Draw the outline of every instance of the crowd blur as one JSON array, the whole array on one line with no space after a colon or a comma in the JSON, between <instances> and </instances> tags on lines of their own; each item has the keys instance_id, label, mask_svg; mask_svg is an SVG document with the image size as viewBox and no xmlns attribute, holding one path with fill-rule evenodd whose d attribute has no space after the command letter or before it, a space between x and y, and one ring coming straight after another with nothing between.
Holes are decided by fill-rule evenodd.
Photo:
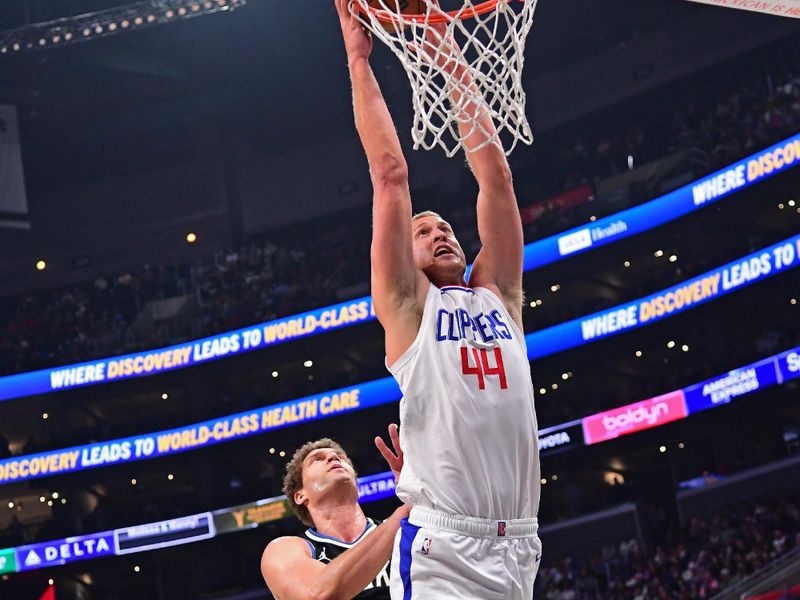
<instances>
[{"instance_id":1,"label":"crowd blur","mask_svg":"<svg viewBox=\"0 0 800 600\"><path fill-rule=\"evenodd\" d=\"M544 559L536 580L536 598L547 600L687 600L708 599L749 576L800 545L800 506L796 497L782 496L726 509L709 518L693 518L681 526L668 527L649 543L634 539L606 545L587 556L571 556L553 560Z\"/></svg>"},{"instance_id":2,"label":"crowd blur","mask_svg":"<svg viewBox=\"0 0 800 600\"><path fill-rule=\"evenodd\" d=\"M0 375L7 374L165 345L183 339L214 334L368 293L369 214L307 223L283 233L259 235L240 248L225 250L189 265L147 264L138 269L98 277L93 281L60 289L0 299ZM718 84L696 87L696 81L683 81L660 93L679 100L632 123L629 112L592 116L593 127L575 124L542 133L529 163L513 164L528 242L646 200L692 178L705 174L800 130L800 47L787 41L765 69L760 63L747 70L740 66L713 74ZM150 301L183 296L190 307L187 321L172 319L137 328L136 319ZM463 193L458 204L444 215L454 224L469 259L475 256L479 242L474 228L474 207L463 207ZM655 177L626 177L641 166L666 157L676 158ZM416 198L421 207L426 198Z\"/></svg>"}]
</instances>

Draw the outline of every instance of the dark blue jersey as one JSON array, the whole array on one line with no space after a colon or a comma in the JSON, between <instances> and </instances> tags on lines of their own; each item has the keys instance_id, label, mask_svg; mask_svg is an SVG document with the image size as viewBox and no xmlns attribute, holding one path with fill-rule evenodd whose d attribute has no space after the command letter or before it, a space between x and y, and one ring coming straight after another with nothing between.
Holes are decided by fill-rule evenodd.
<instances>
[{"instance_id":1,"label":"dark blue jersey","mask_svg":"<svg viewBox=\"0 0 800 600\"><path fill-rule=\"evenodd\" d=\"M305 533L305 538L311 549L312 558L326 564L357 544L367 536L381 523L368 518L367 525L361 535L354 542L349 543L321 534L311 527ZM361 600L390 600L389 585L390 562L387 562L374 580L360 593L353 598Z\"/></svg>"}]
</instances>

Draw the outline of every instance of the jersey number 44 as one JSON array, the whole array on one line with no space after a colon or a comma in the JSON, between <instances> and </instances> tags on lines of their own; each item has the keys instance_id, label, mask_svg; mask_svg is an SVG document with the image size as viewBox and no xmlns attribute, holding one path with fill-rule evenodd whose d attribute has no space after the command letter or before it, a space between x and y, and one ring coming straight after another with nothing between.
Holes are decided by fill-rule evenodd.
<instances>
[{"instance_id":1,"label":"jersey number 44","mask_svg":"<svg viewBox=\"0 0 800 600\"><path fill-rule=\"evenodd\" d=\"M485 378L489 376L499 376L500 389L507 389L507 382L502 353L501 349L498 347L493 348L494 366L490 366L489 362L488 349L467 348L463 346L459 349L461 350L462 372L465 375L473 375L477 376L478 386L480 390L485 390L486 386Z\"/></svg>"}]
</instances>

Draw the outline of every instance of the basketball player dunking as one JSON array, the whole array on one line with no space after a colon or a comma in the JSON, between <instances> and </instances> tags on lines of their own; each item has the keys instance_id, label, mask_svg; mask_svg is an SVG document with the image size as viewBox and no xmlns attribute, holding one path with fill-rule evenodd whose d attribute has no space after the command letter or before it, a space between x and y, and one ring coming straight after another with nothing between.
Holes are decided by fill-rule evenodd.
<instances>
[{"instance_id":1,"label":"basketball player dunking","mask_svg":"<svg viewBox=\"0 0 800 600\"><path fill-rule=\"evenodd\" d=\"M406 456L396 491L401 500L413 506L396 537L391 566L391 595L394 600L439 599L530 600L541 553L536 519L541 488L533 388L522 327L522 278L523 234L510 171L504 153L493 143L466 156L478 183L477 219L482 248L474 263L469 284L465 281L466 259L450 225L437 214L427 211L413 217L406 164L390 113L368 62L373 42L348 10L347 0L336 0L351 76L356 127L367 157L373 186L372 295L376 314L385 331L386 362L402 389L400 443ZM465 102L461 109L480 120L484 132L495 130L485 105ZM486 138L479 128L461 131L467 148L477 148ZM470 77L457 59L451 65L455 77Z\"/></svg>"}]
</instances>

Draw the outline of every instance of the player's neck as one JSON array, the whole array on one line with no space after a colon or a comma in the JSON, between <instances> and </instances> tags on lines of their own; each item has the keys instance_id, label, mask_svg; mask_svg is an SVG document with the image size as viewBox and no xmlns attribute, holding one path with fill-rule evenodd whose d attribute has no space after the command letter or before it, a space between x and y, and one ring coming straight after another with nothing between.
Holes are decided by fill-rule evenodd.
<instances>
[{"instance_id":1,"label":"player's neck","mask_svg":"<svg viewBox=\"0 0 800 600\"><path fill-rule=\"evenodd\" d=\"M315 524L314 529L321 534L341 540L348 543L354 542L363 532L366 527L367 520L359 504L351 500L347 502L327 503L314 509L311 514Z\"/></svg>"},{"instance_id":2,"label":"player's neck","mask_svg":"<svg viewBox=\"0 0 800 600\"><path fill-rule=\"evenodd\" d=\"M467 287L466 280L462 274L446 273L441 274L429 275L429 279L433 285L440 289L446 287L452 286Z\"/></svg>"}]
</instances>

